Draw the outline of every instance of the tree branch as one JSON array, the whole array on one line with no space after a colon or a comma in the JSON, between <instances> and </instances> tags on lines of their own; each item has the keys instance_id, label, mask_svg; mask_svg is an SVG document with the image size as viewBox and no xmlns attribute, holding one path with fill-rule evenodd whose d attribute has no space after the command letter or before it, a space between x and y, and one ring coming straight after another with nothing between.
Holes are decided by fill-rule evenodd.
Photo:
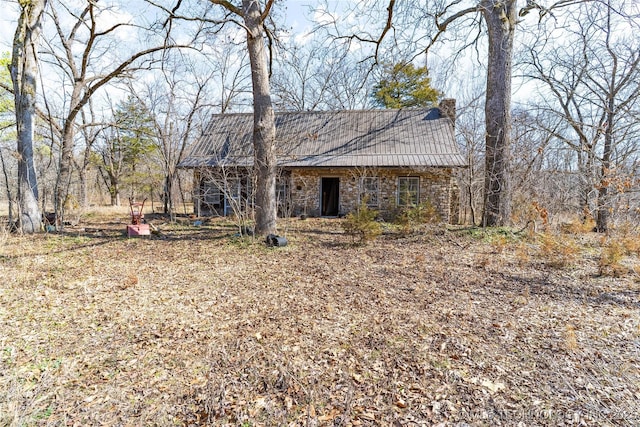
<instances>
[{"instance_id":1,"label":"tree branch","mask_svg":"<svg viewBox=\"0 0 640 427\"><path fill-rule=\"evenodd\" d=\"M222 6L229 11L236 15L241 16L239 17L244 17L243 11L239 8L233 5L230 1L226 0L209 0L211 3Z\"/></svg>"},{"instance_id":2,"label":"tree branch","mask_svg":"<svg viewBox=\"0 0 640 427\"><path fill-rule=\"evenodd\" d=\"M389 5L387 8L387 20L384 28L381 34L376 43L375 57L376 63L378 60L378 56L381 43L389 30L393 27L393 13L395 4L395 0L389 0Z\"/></svg>"},{"instance_id":3,"label":"tree branch","mask_svg":"<svg viewBox=\"0 0 640 427\"><path fill-rule=\"evenodd\" d=\"M274 0L268 0L264 10L261 15L260 18L260 22L264 22L266 20L270 13L270 11L274 3Z\"/></svg>"},{"instance_id":4,"label":"tree branch","mask_svg":"<svg viewBox=\"0 0 640 427\"><path fill-rule=\"evenodd\" d=\"M434 41L441 33L445 32L447 28L451 23L464 16L471 13L477 13L480 9L480 5L478 5L473 7L462 10L450 16L441 23L438 22L438 18L443 15L440 14L436 15L435 18L436 27L438 28L438 32L435 37L432 41Z\"/></svg>"}]
</instances>

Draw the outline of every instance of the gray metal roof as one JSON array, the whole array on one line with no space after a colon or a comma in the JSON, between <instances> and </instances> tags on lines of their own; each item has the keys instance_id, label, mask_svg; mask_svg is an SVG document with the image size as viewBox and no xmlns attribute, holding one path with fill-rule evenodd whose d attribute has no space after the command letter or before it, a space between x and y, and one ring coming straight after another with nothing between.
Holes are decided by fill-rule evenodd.
<instances>
[{"instance_id":1,"label":"gray metal roof","mask_svg":"<svg viewBox=\"0 0 640 427\"><path fill-rule=\"evenodd\" d=\"M294 112L276 113L276 151L279 165L293 167L416 167L422 166L453 167L466 166L466 162L460 153L454 137L453 125L449 119L441 116L440 109L374 110L322 112ZM225 166L245 166L253 163L252 141L253 115L248 113L215 115L186 159L180 163L180 167Z\"/></svg>"}]
</instances>

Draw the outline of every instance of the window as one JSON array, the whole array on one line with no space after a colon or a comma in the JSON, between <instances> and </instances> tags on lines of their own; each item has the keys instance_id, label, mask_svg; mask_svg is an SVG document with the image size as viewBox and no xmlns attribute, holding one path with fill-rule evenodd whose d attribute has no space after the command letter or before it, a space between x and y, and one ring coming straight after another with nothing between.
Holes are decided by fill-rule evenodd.
<instances>
[{"instance_id":1,"label":"window","mask_svg":"<svg viewBox=\"0 0 640 427\"><path fill-rule=\"evenodd\" d=\"M379 177L363 177L361 180L361 201L366 199L367 206L372 207L377 207L379 198Z\"/></svg>"},{"instance_id":2,"label":"window","mask_svg":"<svg viewBox=\"0 0 640 427\"><path fill-rule=\"evenodd\" d=\"M399 177L398 182L398 206L415 206L419 204L419 184L420 182L419 177Z\"/></svg>"},{"instance_id":3,"label":"window","mask_svg":"<svg viewBox=\"0 0 640 427\"><path fill-rule=\"evenodd\" d=\"M227 178L227 195L231 198L236 201L240 201L242 199L243 191L242 180L239 178Z\"/></svg>"},{"instance_id":4,"label":"window","mask_svg":"<svg viewBox=\"0 0 640 427\"><path fill-rule=\"evenodd\" d=\"M204 195L204 202L211 205L220 205L222 198L222 194L219 188L215 186L210 186L205 188Z\"/></svg>"},{"instance_id":5,"label":"window","mask_svg":"<svg viewBox=\"0 0 640 427\"><path fill-rule=\"evenodd\" d=\"M238 210L243 211L248 208L253 206L254 200L253 188L251 179L248 176L236 175L235 176L227 178L226 185L227 185L225 193L227 205L227 208L237 209Z\"/></svg>"},{"instance_id":6,"label":"window","mask_svg":"<svg viewBox=\"0 0 640 427\"><path fill-rule=\"evenodd\" d=\"M222 192L220 188L218 183L213 180L203 180L202 183L200 193L202 196L202 201L206 204L211 206L215 206L219 207L221 203L222 199Z\"/></svg>"},{"instance_id":7,"label":"window","mask_svg":"<svg viewBox=\"0 0 640 427\"><path fill-rule=\"evenodd\" d=\"M289 175L283 175L278 177L276 183L276 199L278 214L283 217L290 216L289 210L291 206L290 179Z\"/></svg>"}]
</instances>

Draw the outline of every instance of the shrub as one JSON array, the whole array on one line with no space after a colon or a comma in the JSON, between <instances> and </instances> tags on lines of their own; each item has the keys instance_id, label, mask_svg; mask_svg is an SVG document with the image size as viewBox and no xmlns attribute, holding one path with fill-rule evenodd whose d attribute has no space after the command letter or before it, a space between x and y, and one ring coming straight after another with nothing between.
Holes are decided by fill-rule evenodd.
<instances>
[{"instance_id":1,"label":"shrub","mask_svg":"<svg viewBox=\"0 0 640 427\"><path fill-rule=\"evenodd\" d=\"M440 215L437 209L429 199L419 204L404 208L396 218L396 223L401 226L403 231L405 234L413 231L419 226L425 224L431 224L439 222L441 221Z\"/></svg>"},{"instance_id":2,"label":"shrub","mask_svg":"<svg viewBox=\"0 0 640 427\"><path fill-rule=\"evenodd\" d=\"M603 276L620 277L627 273L627 269L621 264L621 262L626 252L625 246L619 240L610 240L605 242L604 240L599 260L599 273Z\"/></svg>"},{"instance_id":3,"label":"shrub","mask_svg":"<svg viewBox=\"0 0 640 427\"><path fill-rule=\"evenodd\" d=\"M361 244L365 244L373 240L382 233L382 228L380 223L375 220L379 212L368 207L365 200L363 200L356 210L348 214L342 223L343 228L347 234L351 235L355 242Z\"/></svg>"},{"instance_id":4,"label":"shrub","mask_svg":"<svg viewBox=\"0 0 640 427\"><path fill-rule=\"evenodd\" d=\"M568 234L581 234L588 233L593 231L596 225L595 221L591 215L587 213L581 218L575 218L569 222L561 224L560 228L563 233Z\"/></svg>"},{"instance_id":5,"label":"shrub","mask_svg":"<svg viewBox=\"0 0 640 427\"><path fill-rule=\"evenodd\" d=\"M541 234L540 249L540 255L546 262L549 265L556 268L564 268L576 261L578 255L579 249L575 242L569 239L558 236L548 233Z\"/></svg>"},{"instance_id":6,"label":"shrub","mask_svg":"<svg viewBox=\"0 0 640 427\"><path fill-rule=\"evenodd\" d=\"M621 243L626 251L627 255L632 255L634 254L640 256L640 236L626 236L621 238Z\"/></svg>"},{"instance_id":7,"label":"shrub","mask_svg":"<svg viewBox=\"0 0 640 427\"><path fill-rule=\"evenodd\" d=\"M542 230L548 230L550 222L549 213L547 209L540 203L534 200L533 201L521 195L514 199L513 210L511 215L511 219L514 224L525 224L532 227L531 233L535 232L538 228L538 224L540 224Z\"/></svg>"}]
</instances>

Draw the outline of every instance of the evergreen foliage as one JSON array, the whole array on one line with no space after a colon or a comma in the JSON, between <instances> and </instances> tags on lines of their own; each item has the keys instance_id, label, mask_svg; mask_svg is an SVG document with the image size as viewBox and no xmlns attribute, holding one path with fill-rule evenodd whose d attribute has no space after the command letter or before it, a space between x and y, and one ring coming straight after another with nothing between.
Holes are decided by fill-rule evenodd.
<instances>
[{"instance_id":1,"label":"evergreen foliage","mask_svg":"<svg viewBox=\"0 0 640 427\"><path fill-rule=\"evenodd\" d=\"M124 161L128 164L135 170L136 165L143 156L152 152L156 147L154 136L153 121L149 112L144 105L139 102L134 98L130 96L124 101L120 103L114 115L115 123L117 130L117 143L124 157Z\"/></svg>"},{"instance_id":2,"label":"evergreen foliage","mask_svg":"<svg viewBox=\"0 0 640 427\"><path fill-rule=\"evenodd\" d=\"M441 218L435 205L429 200L422 202L422 203L404 208L395 220L401 226L403 233L407 234L416 231L421 226L425 224L434 224L440 222Z\"/></svg>"},{"instance_id":3,"label":"evergreen foliage","mask_svg":"<svg viewBox=\"0 0 640 427\"><path fill-rule=\"evenodd\" d=\"M398 63L393 65L389 64L384 66L383 75L373 88L372 97L376 105L385 108L429 107L435 104L441 95L439 91L433 88L428 73L427 67L416 67L410 63Z\"/></svg>"},{"instance_id":4,"label":"evergreen foliage","mask_svg":"<svg viewBox=\"0 0 640 427\"><path fill-rule=\"evenodd\" d=\"M355 242L364 245L378 237L382 232L382 227L380 223L375 220L378 215L378 211L368 208L366 198L364 198L357 209L346 216L342 226L346 233L352 236Z\"/></svg>"},{"instance_id":5,"label":"evergreen foliage","mask_svg":"<svg viewBox=\"0 0 640 427\"><path fill-rule=\"evenodd\" d=\"M113 124L106 136L103 146L99 148L99 156L94 156L93 161L97 163L99 167L112 199L112 205L118 205L121 184L130 184L131 196L135 197L136 192L142 190L142 185L149 174L148 170L138 170L138 166L151 154L158 148L153 122L150 112L139 102L131 96L118 104L113 119Z\"/></svg>"}]
</instances>

